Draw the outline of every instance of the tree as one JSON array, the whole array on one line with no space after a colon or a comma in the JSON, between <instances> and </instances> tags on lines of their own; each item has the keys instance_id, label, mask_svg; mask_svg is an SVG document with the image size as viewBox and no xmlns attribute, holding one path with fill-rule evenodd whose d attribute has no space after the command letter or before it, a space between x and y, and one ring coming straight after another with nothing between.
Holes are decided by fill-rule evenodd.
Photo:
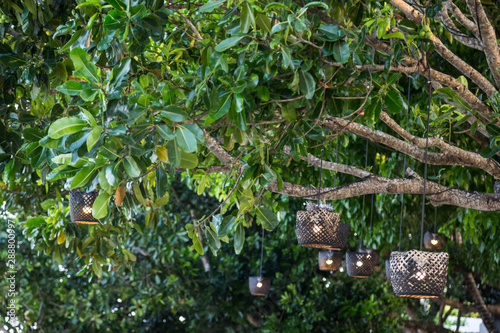
<instances>
[{"instance_id":1,"label":"tree","mask_svg":"<svg viewBox=\"0 0 500 333\"><path fill-rule=\"evenodd\" d=\"M473 299L487 323L492 310L477 299L478 291L470 277L498 293L500 244L495 237L499 223L500 197L492 193L494 180L500 178L497 116L500 112L499 83L500 53L494 30L499 28L497 4L477 1L425 3L394 0L386 3L350 1L285 2L220 0L208 2L166 3L156 0L134 1L53 1L12 0L1 4L0 53L1 92L0 169L4 172L1 196L5 206L18 217L23 231L38 252L50 255L60 263L78 256L81 274L92 274L103 279L120 277L112 270L137 259L134 243L128 240L167 227L171 236L180 222L192 244L176 254L159 244L173 258L194 250L210 264L206 249L219 256L226 250L225 242L232 242L236 254L247 255L249 233L256 224L269 231L291 228L297 201L316 198L320 155L324 148L322 200L336 200L337 209L350 223L353 231L359 231L370 210L374 213L374 224L365 241L387 253L397 246L400 199L405 200L403 249L414 245L419 222L419 201L423 192L428 92L432 92L428 162L431 166L427 187L426 216L431 217L438 206L439 230L452 239L447 250L451 253L450 286L442 306L458 303L462 312L469 305L462 302ZM77 189L100 191L93 210L103 224L83 229L69 223L67 191ZM181 180L200 196L209 194L218 200L213 211L195 207L185 220L171 216L172 183ZM436 304L428 316L411 311L412 327L424 319L426 329L438 311ZM359 196L372 194L376 204L362 211ZM460 286L465 275L472 294L465 294ZM365 156L370 153L373 168L364 169ZM403 154L409 157L407 170L402 168ZM288 296L282 296L280 306L286 306ZM333 186L335 172L341 186ZM418 309L411 301L403 305Z\"/></svg>"}]
</instances>

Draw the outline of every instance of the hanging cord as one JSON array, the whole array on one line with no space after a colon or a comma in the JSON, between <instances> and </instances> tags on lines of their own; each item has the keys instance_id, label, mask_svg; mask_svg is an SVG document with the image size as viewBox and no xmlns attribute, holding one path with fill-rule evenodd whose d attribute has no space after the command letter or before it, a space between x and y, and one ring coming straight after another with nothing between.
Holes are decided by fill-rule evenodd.
<instances>
[{"instance_id":1,"label":"hanging cord","mask_svg":"<svg viewBox=\"0 0 500 333\"><path fill-rule=\"evenodd\" d=\"M421 233L420 246L420 250L422 250L423 242L424 227L425 207L426 182L427 176L427 166L428 150L429 128L430 117L431 101L432 96L431 95L432 91L431 82L431 71L429 63L427 61L427 65L429 74L429 80L428 82L429 88L428 92L429 96L429 103L427 112L426 135L426 144L424 162L424 177L423 190L422 203L421 226Z\"/></svg>"},{"instance_id":2,"label":"hanging cord","mask_svg":"<svg viewBox=\"0 0 500 333\"><path fill-rule=\"evenodd\" d=\"M260 269L260 275L258 276L262 277L262 266L263 260L264 244L264 236L265 230L266 229L262 228L262 235L261 248L261 252Z\"/></svg>"},{"instance_id":3,"label":"hanging cord","mask_svg":"<svg viewBox=\"0 0 500 333\"><path fill-rule=\"evenodd\" d=\"M437 220L437 207L435 207L434 226L434 233L438 232L437 231L437 225L436 227L437 223L436 224Z\"/></svg>"},{"instance_id":4,"label":"hanging cord","mask_svg":"<svg viewBox=\"0 0 500 333\"><path fill-rule=\"evenodd\" d=\"M401 194L401 207L400 218L399 239L398 250L400 253L401 249L401 243L402 227L404 215L403 213L404 209L404 194ZM407 104L406 123L405 125L408 125L409 121L410 104L411 90L411 76L409 76L408 79L408 91ZM404 157L403 162L403 178L405 177L406 161L407 157L406 154L403 154ZM405 126L405 131L406 129L407 126Z\"/></svg>"},{"instance_id":5,"label":"hanging cord","mask_svg":"<svg viewBox=\"0 0 500 333\"><path fill-rule=\"evenodd\" d=\"M370 215L370 235L369 237L371 241L372 235L373 214L374 200L375 194L372 194L371 202ZM375 173L376 167L376 161L377 149L377 145L375 145L374 148L374 164L372 173Z\"/></svg>"},{"instance_id":6,"label":"hanging cord","mask_svg":"<svg viewBox=\"0 0 500 333\"><path fill-rule=\"evenodd\" d=\"M322 175L322 166L324 149L323 142L323 137L321 137L321 151L320 168L319 180L318 193L318 207L321 203L320 195L321 193Z\"/></svg>"},{"instance_id":7,"label":"hanging cord","mask_svg":"<svg viewBox=\"0 0 500 333\"><path fill-rule=\"evenodd\" d=\"M365 195L363 195L362 206L362 222L360 236L360 249L364 248L363 247L363 233L364 219L365 201ZM369 142L370 141L366 140L366 144L365 163L365 171L367 168L368 158L368 154Z\"/></svg>"},{"instance_id":8,"label":"hanging cord","mask_svg":"<svg viewBox=\"0 0 500 333\"><path fill-rule=\"evenodd\" d=\"M339 140L340 136L337 136L336 149L335 160L335 164L339 163L338 162L339 143ZM336 188L337 184L337 171L335 171L334 178L334 188ZM335 200L332 200L332 206L333 210L335 208L334 203L335 205Z\"/></svg>"}]
</instances>

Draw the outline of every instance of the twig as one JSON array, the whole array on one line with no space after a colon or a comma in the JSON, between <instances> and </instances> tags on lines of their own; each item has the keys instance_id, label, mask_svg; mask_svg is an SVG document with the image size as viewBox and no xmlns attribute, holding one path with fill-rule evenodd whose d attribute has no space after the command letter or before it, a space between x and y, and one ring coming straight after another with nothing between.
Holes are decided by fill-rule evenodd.
<instances>
[{"instance_id":1,"label":"twig","mask_svg":"<svg viewBox=\"0 0 500 333\"><path fill-rule=\"evenodd\" d=\"M203 38L191 21L183 14L178 10L175 11L186 21L186 22L188 26L192 29L196 36L198 40L203 40Z\"/></svg>"}]
</instances>

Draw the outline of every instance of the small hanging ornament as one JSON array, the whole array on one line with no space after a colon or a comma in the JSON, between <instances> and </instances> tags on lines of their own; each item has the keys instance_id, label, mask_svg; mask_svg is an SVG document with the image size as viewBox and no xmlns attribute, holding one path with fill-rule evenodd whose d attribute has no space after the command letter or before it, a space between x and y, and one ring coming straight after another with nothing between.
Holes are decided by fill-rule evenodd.
<instances>
[{"instance_id":1,"label":"small hanging ornament","mask_svg":"<svg viewBox=\"0 0 500 333\"><path fill-rule=\"evenodd\" d=\"M391 272L390 277L395 295L400 297L423 298L435 298L439 297L443 294L447 279L447 274L449 259L448 253L444 252L426 252L422 251L424 236L425 197L426 191L427 168L429 129L431 102L431 82L429 81L429 104L427 112L426 141L424 160L424 170L421 221L421 237L420 250L412 250L405 252L391 252L390 265ZM431 79L431 72L429 66L429 80Z\"/></svg>"},{"instance_id":2,"label":"small hanging ornament","mask_svg":"<svg viewBox=\"0 0 500 333\"><path fill-rule=\"evenodd\" d=\"M333 271L339 270L341 266L342 262L342 253L338 252L325 251L322 251L318 252L318 260L319 268L320 270Z\"/></svg>"},{"instance_id":3,"label":"small hanging ornament","mask_svg":"<svg viewBox=\"0 0 500 333\"><path fill-rule=\"evenodd\" d=\"M260 267L260 276L249 276L249 287L251 295L258 296L265 296L269 293L271 281L271 279L269 278L262 277L262 270L263 258L264 246L263 248L265 230L262 228L261 254Z\"/></svg>"},{"instance_id":4,"label":"small hanging ornament","mask_svg":"<svg viewBox=\"0 0 500 333\"><path fill-rule=\"evenodd\" d=\"M75 223L80 224L100 224L99 220L95 219L92 214L93 210L93 206L94 202L98 195L97 191L87 192L74 190L69 193L69 208L71 220Z\"/></svg>"}]
</instances>

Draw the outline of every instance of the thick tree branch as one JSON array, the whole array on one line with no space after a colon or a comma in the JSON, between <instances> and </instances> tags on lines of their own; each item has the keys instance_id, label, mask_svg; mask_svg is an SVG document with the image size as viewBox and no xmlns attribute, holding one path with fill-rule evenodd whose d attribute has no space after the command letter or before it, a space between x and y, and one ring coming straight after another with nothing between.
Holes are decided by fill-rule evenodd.
<instances>
[{"instance_id":1,"label":"thick tree branch","mask_svg":"<svg viewBox=\"0 0 500 333\"><path fill-rule=\"evenodd\" d=\"M489 96L491 97L496 90L494 86L480 73L447 48L438 37L431 33L431 37L429 39L434 43L436 51L446 60L458 70L468 77L477 85ZM390 0L391 4L398 9L409 19L417 24L421 24L424 16L418 11L407 3L402 0Z\"/></svg>"},{"instance_id":2,"label":"thick tree branch","mask_svg":"<svg viewBox=\"0 0 500 333\"><path fill-rule=\"evenodd\" d=\"M484 324L490 333L499 333L495 326L494 319L491 314L487 309L480 293L478 289L472 273L470 272L464 275L465 283L470 293L475 304L482 319Z\"/></svg>"},{"instance_id":3,"label":"thick tree branch","mask_svg":"<svg viewBox=\"0 0 500 333\"><path fill-rule=\"evenodd\" d=\"M479 29L480 37L482 41L484 51L488 64L497 87L500 87L500 53L495 31L488 18L479 0L467 0L467 5Z\"/></svg>"},{"instance_id":4,"label":"thick tree branch","mask_svg":"<svg viewBox=\"0 0 500 333\"><path fill-rule=\"evenodd\" d=\"M483 47L481 41L476 38L477 37L470 36L460 33L460 30L456 26L449 16L448 11L450 9L448 4L445 1L443 4L443 9L440 13L440 19L450 33L452 34L454 39L467 46L478 50L483 51Z\"/></svg>"},{"instance_id":5,"label":"thick tree branch","mask_svg":"<svg viewBox=\"0 0 500 333\"><path fill-rule=\"evenodd\" d=\"M345 128L346 130L375 142L383 144L411 157L423 162L425 157L425 151L419 147L425 147L425 139L415 137L408 134L398 125L385 114L381 114L381 119L391 127L399 134L412 143L412 144L406 142L398 139L384 132L372 129L359 123L351 122L345 119L333 117L327 117L324 125L334 130L339 130ZM475 152L469 152L447 144L437 138L430 138L429 145L438 147L444 152L436 153L432 152L428 153L428 163L435 165L461 165L480 168L491 174L493 176L500 179L500 167L492 160L485 159Z\"/></svg>"},{"instance_id":6,"label":"thick tree branch","mask_svg":"<svg viewBox=\"0 0 500 333\"><path fill-rule=\"evenodd\" d=\"M396 179L386 178L375 175L366 178L360 181L336 188L328 187L322 189L321 200L335 200L371 194L381 193L386 194L408 194L421 195L423 192L423 178L411 169L406 169L406 178L400 179ZM446 205L450 205L473 209L481 211L500 211L500 197L494 194L482 193L474 191L465 191L447 187L427 180L426 191L431 204L435 206ZM317 188L293 184L285 182L281 191L278 191L277 183L273 182L267 189L273 192L279 193L294 197L305 198L312 198L317 196Z\"/></svg>"},{"instance_id":7,"label":"thick tree branch","mask_svg":"<svg viewBox=\"0 0 500 333\"><path fill-rule=\"evenodd\" d=\"M453 14L456 20L477 37L479 37L479 34L477 26L474 22L468 19L463 13L453 2L454 1L448 0L450 1L446 1L446 4Z\"/></svg>"}]
</instances>

